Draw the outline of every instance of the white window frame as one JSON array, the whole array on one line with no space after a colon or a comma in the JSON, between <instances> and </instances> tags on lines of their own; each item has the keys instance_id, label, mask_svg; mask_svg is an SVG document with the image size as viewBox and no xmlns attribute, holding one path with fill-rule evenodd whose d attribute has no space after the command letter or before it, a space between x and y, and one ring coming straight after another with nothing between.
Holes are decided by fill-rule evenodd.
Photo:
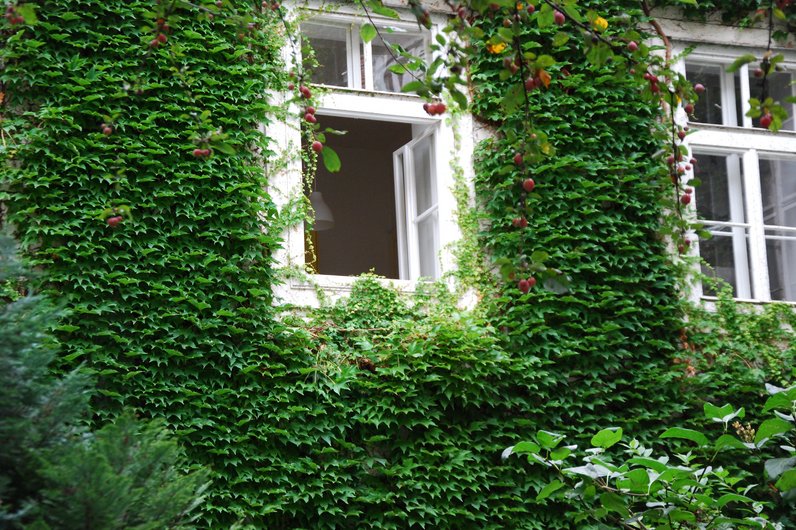
<instances>
[{"instance_id":1,"label":"white window frame","mask_svg":"<svg viewBox=\"0 0 796 530\"><path fill-rule=\"evenodd\" d=\"M372 92L384 92L375 90L372 46L379 38L378 36L368 42L362 42L360 35L360 27L370 21L361 14L355 17L351 14L329 13L320 13L316 16L308 18L307 22L344 28L347 33L346 39L348 75L348 85L344 87L323 85L331 89L360 89ZM379 27L386 26L405 31L409 34L418 35L424 37L425 52L427 57L431 57L430 45L432 36L438 31L439 24L432 25L432 32L424 32L418 31L417 22L402 21L371 15L374 22ZM364 77L356 74L360 72L359 63L363 66ZM383 36L388 39L392 33Z\"/></svg>"},{"instance_id":2,"label":"white window frame","mask_svg":"<svg viewBox=\"0 0 796 530\"><path fill-rule=\"evenodd\" d=\"M744 260L740 245L734 245L737 299L754 302L771 302L770 284L765 231L773 228L796 232L794 227L774 227L764 224L763 200L760 179L760 159L796 159L796 131L771 132L765 129L752 127L752 119L745 115L749 109L750 86L749 81L749 64L739 68L741 95L735 94L734 75L725 71L722 80L722 123L734 122L737 105L734 97L740 97L742 113L741 126L710 124L695 122L690 125L684 111L680 108L676 120L682 125L689 125L696 130L687 136L686 143L696 159L702 154L724 156L737 153L739 166L736 170L728 169L732 222L726 223L712 221L706 224L714 226L730 226L734 231L741 230L748 231L748 254L748 260ZM686 62L690 64L727 66L745 52L761 57L764 50L724 45L703 45L675 66L684 75ZM796 74L796 55L792 51L782 50L786 58L784 65L787 71ZM715 297L703 296L702 284L696 284L694 292L695 298L711 299ZM699 189L697 186L692 204L695 212L699 202ZM684 183L695 176L693 168L683 176ZM699 242L695 241L691 252L699 256ZM683 46L675 52L683 52Z\"/></svg>"},{"instance_id":3,"label":"white window frame","mask_svg":"<svg viewBox=\"0 0 796 530\"><path fill-rule=\"evenodd\" d=\"M456 165L463 172L460 176L473 194L472 154L474 147L472 116L429 116L422 108L423 100L416 95L333 86L320 85L322 94L317 97L316 113L321 124L324 116L383 121L411 124L414 140L425 134L433 134L433 162L437 203L437 230L435 234L438 253L435 263L438 278L455 268L454 244L462 237L456 218L456 199L452 190L456 184L451 159L456 156ZM356 277L311 274L305 280L292 275L282 284L275 287L274 292L278 300L302 306L318 306L322 297L334 299L349 294ZM278 208L290 208L303 192L301 160L289 155L285 163L269 176L269 191ZM285 244L275 254L277 264L287 269L296 268L304 269L306 244L304 226L300 224L287 227L283 235ZM288 121L269 124L266 132L274 141L279 152L292 154L302 146L301 125L298 119L298 109L293 106L289 110ZM342 6L333 14L319 10L317 18L312 17L307 20L324 20L336 25L349 24L353 28L350 33L358 38L358 27L369 21L350 7ZM414 17L408 10L395 9L404 17L401 22L373 15L374 22L392 26L417 27ZM412 271L406 278L385 280L402 291L415 292L418 275ZM444 15L432 14L432 28L428 44L445 22ZM365 56L366 86L373 87L372 62ZM293 60L289 49L283 49L285 64L291 64ZM275 94L277 101L288 101L289 94ZM371 53L369 45L364 48L366 54Z\"/></svg>"}]
</instances>

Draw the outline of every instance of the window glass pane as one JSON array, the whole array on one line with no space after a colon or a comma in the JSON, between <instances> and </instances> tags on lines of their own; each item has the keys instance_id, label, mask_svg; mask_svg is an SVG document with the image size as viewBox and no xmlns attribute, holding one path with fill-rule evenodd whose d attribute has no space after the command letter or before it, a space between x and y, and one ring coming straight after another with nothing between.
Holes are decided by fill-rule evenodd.
<instances>
[{"instance_id":1,"label":"window glass pane","mask_svg":"<svg viewBox=\"0 0 796 530\"><path fill-rule=\"evenodd\" d=\"M793 95L793 87L791 84L793 80L792 74L783 72L774 72L768 76L768 95L784 107L787 112L789 117L783 121L782 130L796 130L794 127L793 104L784 102L784 98ZM750 86L751 96L760 99L762 95L762 79L754 77L753 72L754 69L750 69ZM753 126L759 127L759 117L753 120Z\"/></svg>"},{"instance_id":2,"label":"window glass pane","mask_svg":"<svg viewBox=\"0 0 796 530\"><path fill-rule=\"evenodd\" d=\"M412 150L415 187L416 210L415 215L421 214L436 204L436 196L434 183L432 163L431 142L433 136L430 135L425 137L416 144Z\"/></svg>"},{"instance_id":3,"label":"window glass pane","mask_svg":"<svg viewBox=\"0 0 796 530\"><path fill-rule=\"evenodd\" d=\"M437 211L425 218L417 224L418 232L418 245L420 268L420 276L432 278L436 278L436 269L435 265L437 258L437 245L435 240L435 236L437 232Z\"/></svg>"},{"instance_id":4,"label":"window glass pane","mask_svg":"<svg viewBox=\"0 0 796 530\"><path fill-rule=\"evenodd\" d=\"M409 271L408 250L408 246L406 230L406 196L404 168L405 161L403 152L395 155L394 165L395 177L396 199L396 217L397 221L396 225L399 262L399 266L403 279L408 279Z\"/></svg>"},{"instance_id":5,"label":"window glass pane","mask_svg":"<svg viewBox=\"0 0 796 530\"><path fill-rule=\"evenodd\" d=\"M390 50L380 38L376 37L372 42L373 73L375 90L393 92L400 92L403 85L410 81L411 77L408 73L397 74L388 70L389 66L395 64L395 58L390 54ZM416 56L425 57L425 40L422 35L409 32L400 28L380 27L379 29L386 42L393 47L392 51L395 56L400 58L400 49ZM402 63L407 62L403 58Z\"/></svg>"},{"instance_id":6,"label":"window glass pane","mask_svg":"<svg viewBox=\"0 0 796 530\"><path fill-rule=\"evenodd\" d=\"M706 91L699 95L699 99L695 105L694 115L697 122L713 124L723 124L721 83L722 69L720 65L710 65L686 64L686 78L693 84L700 83L705 86ZM737 123L731 123L730 125L737 125Z\"/></svg>"},{"instance_id":7,"label":"window glass pane","mask_svg":"<svg viewBox=\"0 0 796 530\"><path fill-rule=\"evenodd\" d=\"M780 230L766 230L766 247L768 266L770 291L772 300L781 300L796 301L796 271L794 267L796 263L796 232Z\"/></svg>"},{"instance_id":8,"label":"window glass pane","mask_svg":"<svg viewBox=\"0 0 796 530\"><path fill-rule=\"evenodd\" d=\"M348 87L348 58L347 37L348 31L345 27L307 22L301 25L302 36L307 39L314 52L318 65L312 72L312 79L313 83L344 87Z\"/></svg>"},{"instance_id":9,"label":"window glass pane","mask_svg":"<svg viewBox=\"0 0 796 530\"><path fill-rule=\"evenodd\" d=\"M734 296L739 297L739 281L738 274L741 270L736 270L736 257L740 250L743 255L748 256L747 238L745 229L736 227L723 227L719 230L711 231L713 238L699 241L699 254L708 265L702 264L702 271L706 276L722 278L732 286ZM716 296L716 292L707 282L703 282L703 294L709 296ZM741 264L741 268L748 270L748 262ZM744 297L749 297L748 291L742 293ZM745 283L749 280L741 279Z\"/></svg>"},{"instance_id":10,"label":"window glass pane","mask_svg":"<svg viewBox=\"0 0 796 530\"><path fill-rule=\"evenodd\" d=\"M764 220L767 225L789 226L796 227L796 160L772 159L760 159L760 172Z\"/></svg>"},{"instance_id":11,"label":"window glass pane","mask_svg":"<svg viewBox=\"0 0 796 530\"><path fill-rule=\"evenodd\" d=\"M743 222L743 211L733 211L731 200L731 180L727 169L732 169L735 174L732 180L733 190L741 198L743 193L742 182L740 176L740 163L737 155L724 156L720 155L698 155L698 161L694 169L694 176L702 182L696 189L696 204L699 217L703 219L727 222Z\"/></svg>"},{"instance_id":12,"label":"window glass pane","mask_svg":"<svg viewBox=\"0 0 796 530\"><path fill-rule=\"evenodd\" d=\"M760 173L764 221L767 225L796 227L796 160L772 159L760 159ZM775 300L796 300L796 231L766 229L766 246L771 297Z\"/></svg>"}]
</instances>

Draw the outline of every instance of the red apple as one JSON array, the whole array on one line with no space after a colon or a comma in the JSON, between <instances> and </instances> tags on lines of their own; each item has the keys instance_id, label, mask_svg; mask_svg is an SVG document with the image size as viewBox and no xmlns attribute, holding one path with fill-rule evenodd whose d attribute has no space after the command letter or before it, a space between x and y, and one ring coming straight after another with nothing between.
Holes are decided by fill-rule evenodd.
<instances>
[{"instance_id":1,"label":"red apple","mask_svg":"<svg viewBox=\"0 0 796 530\"><path fill-rule=\"evenodd\" d=\"M106 219L106 223L111 227L115 227L123 221L123 217L118 215L114 216L113 216Z\"/></svg>"},{"instance_id":2,"label":"red apple","mask_svg":"<svg viewBox=\"0 0 796 530\"><path fill-rule=\"evenodd\" d=\"M306 113L304 118L306 122L314 124L317 123L317 119L313 114L307 113Z\"/></svg>"},{"instance_id":3,"label":"red apple","mask_svg":"<svg viewBox=\"0 0 796 530\"><path fill-rule=\"evenodd\" d=\"M694 91L698 94L705 92L706 88L700 83L698 83L694 85Z\"/></svg>"},{"instance_id":4,"label":"red apple","mask_svg":"<svg viewBox=\"0 0 796 530\"><path fill-rule=\"evenodd\" d=\"M685 112L689 115L692 115L694 111L694 105L691 103L687 103L684 107Z\"/></svg>"},{"instance_id":5,"label":"red apple","mask_svg":"<svg viewBox=\"0 0 796 530\"><path fill-rule=\"evenodd\" d=\"M535 187L535 183L533 179L532 178L528 178L524 180L523 179L522 185L523 189L528 193L532 192Z\"/></svg>"},{"instance_id":6,"label":"red apple","mask_svg":"<svg viewBox=\"0 0 796 530\"><path fill-rule=\"evenodd\" d=\"M680 200L683 205L688 205L691 201L691 195L689 194L685 194L681 196Z\"/></svg>"},{"instance_id":7,"label":"red apple","mask_svg":"<svg viewBox=\"0 0 796 530\"><path fill-rule=\"evenodd\" d=\"M312 150L317 153L321 152L323 148L323 144L319 141L314 141L311 146Z\"/></svg>"},{"instance_id":8,"label":"red apple","mask_svg":"<svg viewBox=\"0 0 796 530\"><path fill-rule=\"evenodd\" d=\"M628 43L627 47L629 51L634 52L638 50L638 44L634 41L632 41Z\"/></svg>"},{"instance_id":9,"label":"red apple","mask_svg":"<svg viewBox=\"0 0 796 530\"><path fill-rule=\"evenodd\" d=\"M518 282L518 286L519 290L523 293L528 293L531 287L527 279L523 279Z\"/></svg>"},{"instance_id":10,"label":"red apple","mask_svg":"<svg viewBox=\"0 0 796 530\"><path fill-rule=\"evenodd\" d=\"M522 153L516 153L514 156L513 160L516 165L522 165L523 162L523 158Z\"/></svg>"},{"instance_id":11,"label":"red apple","mask_svg":"<svg viewBox=\"0 0 796 530\"><path fill-rule=\"evenodd\" d=\"M773 118L771 114L767 112L764 115L760 117L760 121L759 122L761 127L765 128L769 128L772 122Z\"/></svg>"},{"instance_id":12,"label":"red apple","mask_svg":"<svg viewBox=\"0 0 796 530\"><path fill-rule=\"evenodd\" d=\"M527 279L528 285L529 283L530 288L532 288L536 285L537 281L535 277L530 277Z\"/></svg>"},{"instance_id":13,"label":"red apple","mask_svg":"<svg viewBox=\"0 0 796 530\"><path fill-rule=\"evenodd\" d=\"M565 15L560 11L556 10L554 14L554 20L557 25L562 25L565 23L566 19Z\"/></svg>"}]
</instances>

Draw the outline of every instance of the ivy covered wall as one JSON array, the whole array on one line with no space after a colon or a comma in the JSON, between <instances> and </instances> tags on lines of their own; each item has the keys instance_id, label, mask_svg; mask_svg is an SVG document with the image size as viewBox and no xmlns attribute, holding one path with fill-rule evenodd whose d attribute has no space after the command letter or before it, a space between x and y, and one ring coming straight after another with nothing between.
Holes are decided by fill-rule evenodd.
<instances>
[{"instance_id":1,"label":"ivy covered wall","mask_svg":"<svg viewBox=\"0 0 796 530\"><path fill-rule=\"evenodd\" d=\"M270 227L276 212L266 194L263 165L276 159L259 127L274 117L265 94L284 85L277 55L284 42L273 14L242 0L222 0L219 17L213 1L175 11L159 23L161 4L145 0L45 0L38 9L38 24L4 29L5 132L10 133L1 199L31 261L46 273L47 288L64 302L69 313L57 330L62 346L62 368L84 364L98 379L101 391L93 400L98 422L129 406L142 415L164 417L196 462L211 467L213 484L202 522L206 527L297 528L570 528L558 509L538 506L532 499L546 479L535 472L500 461L500 450L543 427L588 434L605 425L623 425L639 435L684 412L689 398L680 393L682 371L672 364L679 342L678 277L659 232L669 177L655 158L657 104L610 66L589 67L574 37L569 44L553 45L556 29L529 28L558 60L550 88L535 93L529 103L558 154L521 171L512 164L511 131L519 129L520 113L506 115L499 105L506 83L499 78L500 60L487 53L472 68L481 88L474 96L475 115L495 126L499 135L479 147L476 184L484 220L478 242L488 259L520 264L520 255L543 251L570 280L567 291L536 289L525 295L500 280L474 312L457 311L454 297L431 291L411 306L372 280L362 281L348 302L305 315L276 317L270 294L274 273L271 255L280 243ZM515 230L520 179L530 171L539 188L528 200L529 230ZM629 1L596 2L612 24L630 24L641 16ZM497 30L500 20L482 22L487 35ZM122 218L113 227L104 220L110 213Z\"/></svg>"}]
</instances>

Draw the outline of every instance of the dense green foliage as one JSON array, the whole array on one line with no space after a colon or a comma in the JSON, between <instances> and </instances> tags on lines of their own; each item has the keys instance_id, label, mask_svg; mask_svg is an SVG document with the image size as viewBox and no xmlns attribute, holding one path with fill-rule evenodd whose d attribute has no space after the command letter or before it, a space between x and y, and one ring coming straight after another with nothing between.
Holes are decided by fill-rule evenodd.
<instances>
[{"instance_id":1,"label":"dense green foliage","mask_svg":"<svg viewBox=\"0 0 796 530\"><path fill-rule=\"evenodd\" d=\"M237 523L254 528L409 528L570 528L562 508L541 507L532 500L548 479L539 472L502 464L499 451L529 433L545 427L583 436L594 425L620 425L642 438L666 419L680 417L693 399L678 351L683 323L677 295L681 272L669 261L660 225L670 185L662 160L651 157L661 146L657 123L658 103L630 77L585 61L576 28L568 43L554 37L562 28L526 29L556 61L551 87L531 93L529 105L537 127L546 133L558 154L534 165L517 168L511 161L524 114L500 107L508 82L500 77L501 59L485 53L473 66L476 115L497 128L498 136L480 147L476 184L485 223L479 242L493 259L523 270L522 254L544 253L569 281L565 292L558 286L521 295L512 281L496 288L473 314L455 309L454 301L439 293L420 298L412 308L370 279L363 280L346 303L293 318L272 308L274 209L264 191L264 167L275 158L261 129L272 111L264 94L280 86L278 52L283 43L269 11L254 19L235 13L259 12L259 2L223 0L221 17L181 7L168 18L167 41L153 46L156 3L144 0L46 0L38 11L39 23L8 34L1 77L8 95L5 129L12 136L0 194L32 262L47 271L47 290L64 301L67 312L57 329L63 370L85 362L101 385L94 406L100 419L115 415L128 405L173 427L193 462L211 467L212 481L200 526L219 528ZM628 1L596 2L612 30L642 17ZM538 190L528 198L530 229L514 230L510 220L519 213L521 176L534 176ZM484 21L484 31L494 33L501 21ZM193 155L196 148L213 148L213 156ZM707 392L725 392L706 377ZM117 227L104 219L121 212Z\"/></svg>"},{"instance_id":2,"label":"dense green foliage","mask_svg":"<svg viewBox=\"0 0 796 530\"><path fill-rule=\"evenodd\" d=\"M680 319L676 291L677 277L659 232L668 177L660 161L652 157L661 144L655 137L657 111L629 76L615 75L611 67L597 68L586 63L575 42L551 50L564 61L549 89L535 92L529 102L532 112L553 143L558 154L539 164L526 168L512 165L512 134L523 114L510 115L498 125L502 136L481 148L477 184L490 224L482 239L497 261L510 260L518 271L533 252L548 252L550 262L570 276L567 290L536 290L524 296L510 283L496 306L497 324L507 330L507 347L543 364L537 375L545 381L541 393L556 399L542 401L534 412L539 421L581 428L601 418L636 427L676 413L671 372L667 368L674 350ZM504 85L494 76L497 60L484 60L474 74L483 88L476 96L477 113L493 120L501 118L500 97ZM533 176L537 189L527 197L527 211L522 208L521 178ZM514 229L510 218L527 212L529 229ZM623 3L615 2L616 15Z\"/></svg>"},{"instance_id":3,"label":"dense green foliage","mask_svg":"<svg viewBox=\"0 0 796 530\"><path fill-rule=\"evenodd\" d=\"M785 507L796 500L796 459L792 439L793 424L796 420L796 386L786 389L769 386L770 395L762 407L769 417L756 429L739 423L746 411L728 404L720 407L706 402L704 408L705 417L712 426L695 429L671 427L660 434L660 440L669 446L663 456L635 440L620 444L624 434L621 428L602 429L591 438L590 447L579 453L575 447L564 445L565 436L547 431L539 431L532 441L522 442L505 450L503 456L507 458L512 454L527 454L531 464L543 464L558 475L537 495L537 500L564 498L572 507L568 515L579 527L608 525L621 528L632 520L634 528L665 530L692 528L723 529L792 528L793 518L781 513L771 516L778 501ZM721 460L730 460L740 453L758 453L758 468L751 481L765 475L770 487L761 500L755 500L754 484L744 480L749 475L734 465L727 467L720 465ZM759 453L769 446L777 446L784 457L765 460L764 471ZM622 457L606 451L618 444L625 447Z\"/></svg>"},{"instance_id":4,"label":"dense green foliage","mask_svg":"<svg viewBox=\"0 0 796 530\"><path fill-rule=\"evenodd\" d=\"M104 418L130 405L146 415L162 417L175 428L194 461L212 466L217 480L207 514L229 521L262 510L263 491L256 473L268 425L259 421L272 412L260 397L272 349L271 258L277 240L262 232L275 213L263 192L265 181L259 154L267 155L268 143L260 129L269 108L265 95L277 76L279 41L273 30L244 32L248 22L228 17L211 20L201 11L180 10L169 18L168 43L152 47L155 2L144 0L50 0L39 6L37 24L14 29L2 51L7 106L5 128L14 137L6 152L15 161L3 171L3 196L22 245L28 249L32 263L47 270L48 292L62 300L68 311L57 330L66 369L84 361L98 378L99 396L94 402L96 412ZM221 129L229 136L211 157L193 157L194 139ZM125 205L134 208L115 229L105 222L104 210ZM103 134L103 123L112 127L111 134Z\"/></svg>"}]
</instances>

